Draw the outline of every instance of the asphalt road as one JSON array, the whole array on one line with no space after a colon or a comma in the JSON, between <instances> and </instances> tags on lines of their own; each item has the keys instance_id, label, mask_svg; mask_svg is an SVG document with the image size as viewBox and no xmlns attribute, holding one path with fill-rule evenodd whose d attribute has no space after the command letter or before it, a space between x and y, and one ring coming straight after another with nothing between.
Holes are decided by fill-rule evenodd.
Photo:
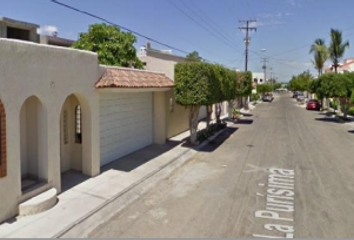
<instances>
[{"instance_id":1,"label":"asphalt road","mask_svg":"<svg viewBox=\"0 0 354 240\"><path fill-rule=\"evenodd\" d=\"M103 238L139 237L150 238L168 237L179 238L247 238L256 235L264 235L276 237L285 237L286 231L291 234L293 226L295 238L349 238L354 236L354 135L347 126L333 121L317 112L309 112L297 106L288 94L275 99L274 103L266 103L259 105L251 116L231 128L167 179L164 180L142 198L130 205L108 222L93 231L90 237ZM279 201L287 201L283 205L278 203L278 208L284 205L293 206L295 210L290 212L274 211L260 214L265 218L256 217L255 212L266 211L268 206L267 190L271 188L268 181L271 168L280 168L294 171L294 199L283 200L275 199Z\"/></svg>"}]
</instances>

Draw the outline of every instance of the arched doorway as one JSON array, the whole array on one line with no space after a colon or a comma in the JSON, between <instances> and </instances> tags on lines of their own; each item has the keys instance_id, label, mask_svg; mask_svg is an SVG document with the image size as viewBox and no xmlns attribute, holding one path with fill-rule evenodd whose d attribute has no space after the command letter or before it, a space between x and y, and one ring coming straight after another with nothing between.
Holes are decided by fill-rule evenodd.
<instances>
[{"instance_id":1,"label":"arched doorway","mask_svg":"<svg viewBox=\"0 0 354 240\"><path fill-rule=\"evenodd\" d=\"M62 174L71 171L82 172L83 168L83 152L82 154L83 146L83 126L84 122L82 119L82 107L78 98L74 95L70 95L66 100L63 105L61 113L60 122L60 140L61 172Z\"/></svg>"},{"instance_id":2,"label":"arched doorway","mask_svg":"<svg viewBox=\"0 0 354 240\"><path fill-rule=\"evenodd\" d=\"M38 97L32 96L25 101L21 109L20 116L20 141L21 163L21 185L22 193L30 191L38 185L47 181L48 177L48 163L46 155L46 132L47 134L46 113L44 108Z\"/></svg>"}]
</instances>

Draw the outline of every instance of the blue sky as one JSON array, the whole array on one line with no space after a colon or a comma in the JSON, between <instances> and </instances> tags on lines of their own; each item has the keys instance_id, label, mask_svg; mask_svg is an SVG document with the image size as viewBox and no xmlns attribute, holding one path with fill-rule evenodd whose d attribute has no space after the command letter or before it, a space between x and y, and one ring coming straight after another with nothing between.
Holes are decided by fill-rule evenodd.
<instances>
[{"instance_id":1,"label":"blue sky","mask_svg":"<svg viewBox=\"0 0 354 240\"><path fill-rule=\"evenodd\" d=\"M265 55L270 58L269 64L280 81L288 81L292 75L308 69L314 72L311 62L311 57L308 53L311 43L318 37L325 38L328 43L330 28L337 28L343 30L345 38L354 43L354 24L353 17L354 1L350 0L333 1L329 0L168 0L60 0L63 2L104 17L116 23L134 30L188 52L196 50L206 59L223 64L229 67L240 69L244 69L244 33L238 30L240 19L257 19L258 32L250 34L252 38L249 68L253 71L261 71L261 56ZM42 31L51 31L57 28L61 37L77 39L80 32L87 31L88 26L99 21L77 13L54 4L47 0L1 0L0 16L36 23L42 26ZM137 48L147 43L145 39L138 38ZM354 57L354 44L345 57ZM153 47L164 48L153 43ZM265 54L260 50L266 49ZM185 13L194 18L187 17Z\"/></svg>"}]
</instances>

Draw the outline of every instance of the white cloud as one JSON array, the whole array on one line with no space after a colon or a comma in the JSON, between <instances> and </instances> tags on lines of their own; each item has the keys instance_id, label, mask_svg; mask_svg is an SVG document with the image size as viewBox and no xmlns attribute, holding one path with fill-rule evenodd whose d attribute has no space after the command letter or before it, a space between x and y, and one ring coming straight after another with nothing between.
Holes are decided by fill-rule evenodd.
<instances>
[{"instance_id":1,"label":"white cloud","mask_svg":"<svg viewBox=\"0 0 354 240\"><path fill-rule=\"evenodd\" d=\"M55 26L51 25L48 25L44 26L39 29L38 30L38 34L49 35L53 35L54 33L58 33L58 28Z\"/></svg>"}]
</instances>

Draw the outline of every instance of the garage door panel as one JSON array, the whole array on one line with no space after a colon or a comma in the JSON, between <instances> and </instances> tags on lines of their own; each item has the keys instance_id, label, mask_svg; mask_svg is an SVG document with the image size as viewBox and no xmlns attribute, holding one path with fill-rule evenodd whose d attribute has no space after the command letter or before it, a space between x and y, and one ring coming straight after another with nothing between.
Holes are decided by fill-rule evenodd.
<instances>
[{"instance_id":1,"label":"garage door panel","mask_svg":"<svg viewBox=\"0 0 354 240\"><path fill-rule=\"evenodd\" d=\"M152 93L120 94L110 93L108 94L102 94L100 100L100 114L101 148L101 165L107 164L133 152L143 148L153 143L153 97Z\"/></svg>"}]
</instances>

